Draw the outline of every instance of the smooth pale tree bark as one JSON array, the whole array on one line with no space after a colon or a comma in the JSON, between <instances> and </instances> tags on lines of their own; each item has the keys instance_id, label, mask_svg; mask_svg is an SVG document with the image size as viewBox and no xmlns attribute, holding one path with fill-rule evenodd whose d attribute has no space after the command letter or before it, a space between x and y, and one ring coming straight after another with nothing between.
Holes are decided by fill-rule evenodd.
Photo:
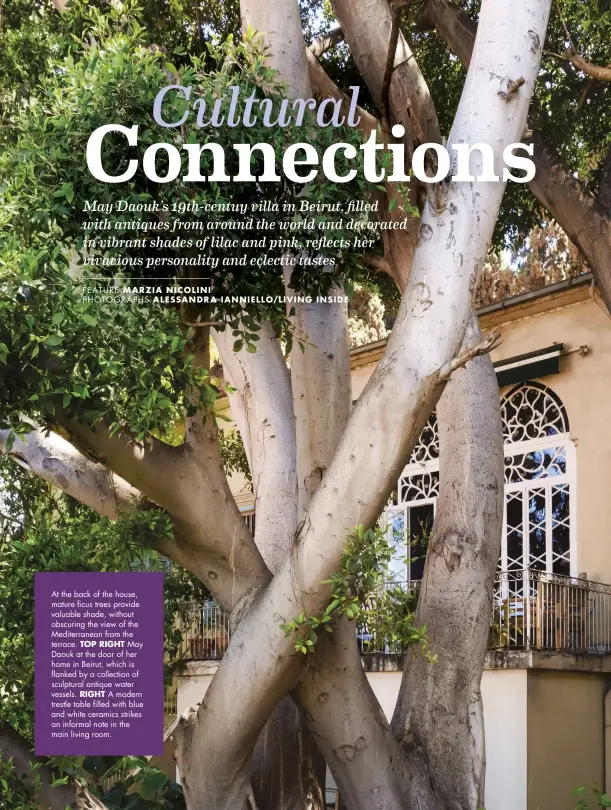
<instances>
[{"instance_id":1,"label":"smooth pale tree bark","mask_svg":"<svg viewBox=\"0 0 611 810\"><path fill-rule=\"evenodd\" d=\"M347 115L350 103L350 99L333 81L328 75L316 57L314 50L310 47L306 49L309 77L313 93L318 98L333 98L342 102L342 114ZM357 116L359 120L358 127L366 137L379 126L379 121L370 113L363 108L357 105Z\"/></svg>"},{"instance_id":2,"label":"smooth pale tree bark","mask_svg":"<svg viewBox=\"0 0 611 810\"><path fill-rule=\"evenodd\" d=\"M611 312L611 212L605 205L605 185L600 186L603 194L598 201L534 134L535 151L533 159L536 167L536 176L529 184L530 189L539 201L550 213L581 252L594 274L607 307ZM465 12L452 0L428 0L420 18L421 25L432 25L448 46L459 58L465 68L469 65L473 51L477 26Z\"/></svg>"},{"instance_id":3,"label":"smooth pale tree bark","mask_svg":"<svg viewBox=\"0 0 611 810\"><path fill-rule=\"evenodd\" d=\"M295 685L301 667L291 640L279 629L278 620L323 610L330 594L327 586L320 584L337 569L348 532L357 523L369 526L376 520L438 398L462 342L470 310L470 298L491 239L504 189L503 183L480 184L458 183L437 188L435 203L426 206L412 272L386 352L354 410L329 469L313 497L289 559L238 628L199 711L179 727L182 751L194 762L208 762L204 772L190 768L184 786L191 807L241 809L247 789L249 756L259 733L278 700ZM499 167L505 146L518 140L524 130L530 98L534 87L549 13L549 0L507 6L499 0L483 0L478 33L477 58L471 65L449 142L487 142L493 145ZM215 724L221 716L228 733L215 741ZM243 690L243 671L257 673L247 693Z\"/></svg>"},{"instance_id":4,"label":"smooth pale tree bark","mask_svg":"<svg viewBox=\"0 0 611 810\"><path fill-rule=\"evenodd\" d=\"M346 807L350 810L401 810L408 807L408 775L404 756L365 674L357 645L354 623L343 617L334 622L332 635L324 635L294 695L335 779Z\"/></svg>"},{"instance_id":5,"label":"smooth pale tree bark","mask_svg":"<svg viewBox=\"0 0 611 810\"><path fill-rule=\"evenodd\" d=\"M172 507L175 503L161 494L160 502L155 503L132 483L143 477L138 470L137 475L132 465L118 465L128 475L134 476L130 482L122 478L107 466L83 455L75 446L53 431L45 429L37 429L28 434L24 440L16 439L9 451L8 446L9 431L0 431L0 450L21 466L106 517L117 519L121 514L159 506L166 508L166 500ZM270 574L258 552L238 553L231 557L232 549L238 549L246 525L238 510L234 528L229 522L226 535L220 536L217 526L212 537L205 533L210 529L210 519L194 524L178 511L167 508L173 521L175 536L173 540L156 539L155 548L204 581L223 607L230 611L247 601L270 581ZM179 487L187 476L194 476L194 471L188 463L181 465L178 458L174 458L173 465L164 470L163 479L169 491ZM217 493L208 492L207 508L213 513L222 508L215 500ZM224 551L220 554L214 550L215 541ZM196 507L203 512L203 503ZM241 570L245 560L248 567ZM131 452L126 445L126 456Z\"/></svg>"},{"instance_id":6,"label":"smooth pale tree bark","mask_svg":"<svg viewBox=\"0 0 611 810\"><path fill-rule=\"evenodd\" d=\"M421 586L416 621L419 626L425 626L438 662L431 663L417 651L406 654L404 675L392 727L406 755L413 805L424 810L478 810L483 807L485 758L483 716L480 686L492 611L492 600L502 532L504 467L499 389L491 359L487 356L474 359L451 377L437 408L440 437L440 493ZM466 334L468 342L478 338L479 330L474 316ZM429 789L433 796L426 800Z\"/></svg>"},{"instance_id":7,"label":"smooth pale tree bark","mask_svg":"<svg viewBox=\"0 0 611 810\"><path fill-rule=\"evenodd\" d=\"M503 465L499 391L490 356L478 357L453 374L440 400L437 410L441 433L441 494L427 562L417 623L428 627L428 636L439 656L438 664L430 664L421 653L408 654L397 712L414 705L409 732L401 720L395 720L392 733L366 678L355 643L354 625L345 619L335 623L333 635L325 637L294 694L300 705L308 704L305 715L331 769L349 810L372 810L411 807L457 810L478 810L483 804L484 778L484 745L480 683L491 612L494 577L500 549L502 523ZM466 347L479 337L474 314L465 338Z\"/></svg>"},{"instance_id":8,"label":"smooth pale tree bark","mask_svg":"<svg viewBox=\"0 0 611 810\"><path fill-rule=\"evenodd\" d=\"M287 557L300 518L332 457L350 412L350 372L347 305L340 303L298 303L293 304L295 335L291 359L290 392L286 387L289 376L280 351L275 352L276 361L259 379L263 388L270 385L269 372L281 393L275 395L292 405L294 423L283 414L273 423L282 425L280 465L273 471L274 458L268 459L265 475L258 475L255 485L257 514L256 541L272 572L276 574ZM324 808L324 764L309 733L304 727L291 699L285 697L263 731L255 752L254 798L265 797L266 810L290 810L299 805ZM242 20L262 34L269 48L268 63L278 70L291 98L307 98L311 96L306 50L298 4L266 0L241 0ZM297 763L298 780L292 766ZM303 340L303 351L296 345ZM297 483L297 499L293 491Z\"/></svg>"},{"instance_id":9,"label":"smooth pale tree bark","mask_svg":"<svg viewBox=\"0 0 611 810\"><path fill-rule=\"evenodd\" d=\"M399 750L365 677L358 652L354 624L343 619L334 623L334 635L325 638L293 695L346 796L350 796L367 810L389 806L389 790L399 791L402 780L395 777L389 789L386 771L396 770L397 756L388 758L389 747ZM317 418L304 423L303 437L305 458L312 458L311 446L305 442L313 441L322 476L347 420L350 400L349 363L344 305L330 307L330 322L325 311L326 305L309 304L303 307L296 319L296 337L308 338L304 353L294 343L291 378L295 380L295 361L299 362L301 378L295 388L295 396L311 402ZM307 797L300 803L295 799L294 788L303 786L304 780L296 777L306 760L301 755L295 763L294 751L307 750L308 736L296 746L294 736L302 734L291 702L284 699L262 732L255 749L253 775L254 792L264 808L275 807L274 798L282 790L284 805L290 809L310 806ZM240 389L255 375L266 373L265 353L241 353ZM252 418L252 425L245 430L259 430L253 411L244 410L245 398L239 389L233 396L232 407L237 407L236 420L239 425ZM273 424L283 418L282 398L274 396L265 417ZM235 361L230 341L225 341L220 352L225 367L233 368ZM359 757L368 745L366 768L350 754L356 739L361 740L356 750ZM266 540L257 527L257 539L264 557ZM367 791L372 774L376 774L377 784ZM371 770L370 753L376 752L375 768ZM312 753L310 762L317 763L317 757ZM304 402L301 410L307 415ZM284 782L281 771L286 771ZM380 770L385 761L385 771Z\"/></svg>"},{"instance_id":10,"label":"smooth pale tree bark","mask_svg":"<svg viewBox=\"0 0 611 810\"><path fill-rule=\"evenodd\" d=\"M242 435L253 480L256 514L255 540L271 572L276 574L288 553L297 528L297 451L290 375L280 345L270 326L263 324L256 352L233 352L233 338L229 332L214 332L214 339L222 359L225 375L235 391L229 393L231 412ZM325 764L310 735L304 728L298 710L290 698L285 698L278 705L262 732L255 748L251 772L251 783L255 800L260 810L291 810L298 807L324 808Z\"/></svg>"},{"instance_id":11,"label":"smooth pale tree bark","mask_svg":"<svg viewBox=\"0 0 611 810\"><path fill-rule=\"evenodd\" d=\"M264 36L265 41L269 48L267 59L270 66L278 71L282 80L286 83L290 98L309 98L311 94L306 63L305 44L298 3L292 1L280 0L239 0L243 27L247 25Z\"/></svg>"},{"instance_id":12,"label":"smooth pale tree bark","mask_svg":"<svg viewBox=\"0 0 611 810\"><path fill-rule=\"evenodd\" d=\"M126 479L148 499L169 512L173 519L177 542L185 547L186 553L198 551L207 562L205 581L212 594L231 610L250 601L258 590L266 585L270 578L269 572L235 502L222 466L217 430L212 421L198 414L200 427L180 447L172 447L151 439L139 443L119 433L112 436L102 424L92 430L82 422L64 422L69 440L84 453L99 459L117 474ZM225 602L227 593L231 594L229 602Z\"/></svg>"},{"instance_id":13,"label":"smooth pale tree bark","mask_svg":"<svg viewBox=\"0 0 611 810\"><path fill-rule=\"evenodd\" d=\"M222 357L233 368L238 362L242 368L233 372L236 377L241 377L243 402L238 410L242 424L256 426L247 433L256 500L257 525L255 539L270 570L276 574L287 555L296 532L301 487L297 463L312 468L314 462L323 463L325 457L320 454L313 460L306 460L304 440L304 411L325 397L312 400L312 394L302 382L298 369L302 359L306 366L306 374L320 371L321 350L308 350L308 357L293 359L293 372L290 379L279 345L269 327L264 327L259 357L251 363L230 360L226 347ZM265 803L266 810L287 810L300 805L323 809L324 805L324 764L292 701L287 698L280 703L263 731L255 752L252 785L255 801ZM269 49L267 60L278 72L292 98L309 98L311 94L299 4L265 0L241 0L242 23L261 33ZM346 361L349 393L349 363L347 333L347 307L345 307ZM333 372L337 367L331 352L327 352L327 367ZM295 385L302 383L301 397L295 396ZM342 379L341 375L330 375L331 380ZM348 392L346 411L347 418L350 401ZM328 409L322 418L331 418ZM315 436L315 429L310 429L309 436ZM296 441L301 448L297 456Z\"/></svg>"},{"instance_id":14,"label":"smooth pale tree bark","mask_svg":"<svg viewBox=\"0 0 611 810\"><path fill-rule=\"evenodd\" d=\"M328 638L324 633L321 647L309 662L304 675L293 695L346 797L350 797L349 807L366 809L400 807L401 785L406 781L397 775L398 749L365 676L358 653L354 624L343 619L334 623L334 633ZM334 384L335 374L330 367L335 357L349 367L345 321L327 323L322 305L308 305L309 328L307 352L323 351L322 368L318 374L316 355L310 361L310 381L321 383L313 390L313 407L317 409L318 420L312 420L310 434L317 443L318 459L330 460L341 427L325 419L325 413L337 413L338 395ZM278 705L285 724L278 723L278 708L263 731L256 746L252 781L256 797L265 808L274 807L273 799L284 783L283 798L287 809L308 807L307 799L299 804L294 797L294 787L302 785L303 779L296 778L293 735L300 732L289 703L285 700ZM240 388L256 374L265 375L265 354L240 353ZM245 411L242 390L231 396L237 410L235 415L238 425L252 418L252 425L245 430L259 429L253 411ZM282 399L275 396L265 417L273 423L282 419ZM225 369L234 367L235 360L230 341L225 341L220 351ZM338 393L344 397L346 418L349 386L347 382ZM294 345L292 359L301 358L302 352ZM256 531L258 544L265 544L265 536ZM339 336L341 353L334 348ZM302 767L305 758L301 756L296 762ZM306 445L304 451L310 458L310 448ZM286 777L283 784L281 772L285 769ZM297 750L307 745L307 737ZM305 441L311 437L304 429ZM230 380L235 387L237 375ZM281 747L273 745L277 741L283 742ZM315 328L317 337L311 338ZM317 325L314 315L321 320ZM327 353L335 354L330 360Z\"/></svg>"},{"instance_id":15,"label":"smooth pale tree bark","mask_svg":"<svg viewBox=\"0 0 611 810\"><path fill-rule=\"evenodd\" d=\"M347 423L351 406L351 380L347 304L342 302L329 303L313 301L309 303L296 303L290 307L294 314L291 318L294 331L291 359L291 382L296 419L298 498L298 516L302 517L314 493L323 479ZM343 297L343 292L333 285L328 294L335 297ZM287 294L293 294L287 279Z\"/></svg>"},{"instance_id":16,"label":"smooth pale tree bark","mask_svg":"<svg viewBox=\"0 0 611 810\"><path fill-rule=\"evenodd\" d=\"M384 81L391 36L392 14L387 0L332 0L332 5L357 66L382 116L386 105L384 94ZM423 76L403 35L399 33L394 59L394 67L388 91L388 104L391 114L390 124L403 124L406 134L402 140L405 145L407 171L415 147L422 143L441 142L438 118L430 93ZM392 276L399 287L404 287L409 275L419 234L419 219L412 218L407 229L383 231L384 253ZM389 203L397 191L387 187L387 194L380 197L382 219L400 220L405 217L400 204L390 211ZM414 181L411 196L411 204L418 205L418 187Z\"/></svg>"},{"instance_id":17,"label":"smooth pale tree bark","mask_svg":"<svg viewBox=\"0 0 611 810\"><path fill-rule=\"evenodd\" d=\"M232 415L235 420L242 438L252 476L255 499L256 521L255 541L268 567L273 573L278 570L288 551L297 527L297 455L293 404L290 375L278 340L269 324L263 324L259 333L261 338L257 343L257 351L253 354L244 349L237 353L233 351L234 338L228 328L225 332L214 332L214 339L222 359L225 376L235 391L228 394Z\"/></svg>"},{"instance_id":18,"label":"smooth pale tree bark","mask_svg":"<svg viewBox=\"0 0 611 810\"><path fill-rule=\"evenodd\" d=\"M378 108L382 106L382 90L391 31L391 11L388 3L384 0L332 0L333 8L361 75L366 83ZM434 105L429 90L405 38L400 33L394 60L394 70L390 86L389 102L394 114L392 123L401 123L411 135L411 143L439 142L439 125Z\"/></svg>"},{"instance_id":19,"label":"smooth pale tree bark","mask_svg":"<svg viewBox=\"0 0 611 810\"><path fill-rule=\"evenodd\" d=\"M127 482L111 472L104 465L87 459L67 441L55 433L38 429L26 435L24 440L16 438L9 450L9 430L0 431L0 450L22 467L42 479L59 488L105 517L116 519L122 511L133 510L145 505L146 500L139 491Z\"/></svg>"}]
</instances>

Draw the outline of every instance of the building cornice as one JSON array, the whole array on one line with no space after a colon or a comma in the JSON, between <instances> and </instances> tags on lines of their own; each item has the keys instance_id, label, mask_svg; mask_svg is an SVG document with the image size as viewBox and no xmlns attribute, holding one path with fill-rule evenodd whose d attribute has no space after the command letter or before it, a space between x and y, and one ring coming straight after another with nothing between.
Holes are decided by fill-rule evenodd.
<instances>
[{"instance_id":1,"label":"building cornice","mask_svg":"<svg viewBox=\"0 0 611 810\"><path fill-rule=\"evenodd\" d=\"M488 305L477 310L482 328L486 329L519 319L588 300L591 296L593 277L590 272L542 288L508 298L502 301ZM375 342L351 349L351 368L356 368L376 363L381 359L387 343L387 339Z\"/></svg>"}]
</instances>

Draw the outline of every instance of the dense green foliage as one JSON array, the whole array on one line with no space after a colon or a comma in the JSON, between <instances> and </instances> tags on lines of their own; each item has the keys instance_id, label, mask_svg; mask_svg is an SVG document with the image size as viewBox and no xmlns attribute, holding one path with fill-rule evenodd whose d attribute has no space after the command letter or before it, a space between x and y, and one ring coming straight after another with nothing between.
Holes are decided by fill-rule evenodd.
<instances>
[{"instance_id":1,"label":"dense green foliage","mask_svg":"<svg viewBox=\"0 0 611 810\"><path fill-rule=\"evenodd\" d=\"M37 796L39 787L39 778L35 771L30 775L18 776L14 770L12 760L4 760L0 755L0 794L1 806L14 810L38 810Z\"/></svg>"},{"instance_id":2,"label":"dense green foliage","mask_svg":"<svg viewBox=\"0 0 611 810\"><path fill-rule=\"evenodd\" d=\"M171 531L167 516L157 511L137 513L113 523L36 479L7 460L0 458L0 584L0 694L0 724L6 723L30 741L33 735L34 571L131 571L165 570L165 649L167 656L166 672L168 679L180 664L178 651L182 638L179 619L185 618L191 606L209 597L201 583L179 568L167 566L166 561L147 548L159 534L166 538ZM77 777L87 782L104 800L110 810L168 810L185 808L181 789L144 760L136 758L69 758L52 760L58 783ZM20 779L15 775L11 763L0 760L0 805L15 810L31 810L36 807L37 771ZM111 784L116 773L132 775L120 779L120 784Z\"/></svg>"},{"instance_id":3,"label":"dense green foliage","mask_svg":"<svg viewBox=\"0 0 611 810\"><path fill-rule=\"evenodd\" d=\"M402 655L410 647L423 654L432 662L436 656L430 651L425 626L418 627L415 621L418 592L415 587L405 589L405 583L394 583L391 570L391 561L396 558L396 549L389 539L386 528L378 525L370 529L359 526L349 535L338 571L327 582L331 587L331 599L324 612L319 615L310 615L304 612L280 627L287 636L295 634L295 650L305 654L316 651L319 631L332 632L332 621L335 616L344 616L351 620L357 620L358 632L364 653L384 650ZM426 546L428 540L424 537L405 538L406 548ZM393 543L401 542L395 537Z\"/></svg>"},{"instance_id":4,"label":"dense green foliage","mask_svg":"<svg viewBox=\"0 0 611 810\"><path fill-rule=\"evenodd\" d=\"M204 132L191 125L169 130L154 124L151 107L157 91L172 81L194 86L208 104L238 83L242 102L253 91L279 105L284 91L263 61L258 39L251 34L244 45L206 45L205 56L194 55L180 68L169 61L161 50L149 46L141 12L130 3L114 5L107 16L83 3L69 16L80 35L55 34L55 69L42 79L25 105L12 104L11 136L0 159L0 406L0 424L28 430L19 415L25 413L45 424L70 417L93 424L102 419L112 430L123 428L140 438L154 431L163 433L187 410L210 408L216 392L193 360L193 331L180 326L175 308L127 301L123 304L87 300L87 278L98 275L138 280L163 271L146 271L142 263L151 253L147 236L169 232L173 238L193 236L186 226L204 215L165 209L173 205L250 204L255 200L277 206L261 213L261 218L287 229L275 235L293 237L303 258L312 253L307 240L318 233L321 216L305 217L292 205L300 197L331 204L362 196L365 180L356 180L347 187L317 180L304 187L284 181L280 183L152 183L139 171L131 182L118 185L100 183L83 167L87 138L97 127L114 122L140 125L139 154L153 142L190 143L214 140L226 148L228 173L236 173L234 143L271 143L278 155L297 138L324 150L338 135L337 130L304 124L301 128L227 127ZM238 269L215 273L212 292L218 304L190 314L192 318L211 310L233 330L238 345L245 341L254 351L262 318L270 319L291 344L284 307L280 299L249 305L247 316L235 295L278 296L284 292L280 264L286 248L266 249L267 267L257 264L262 251L252 244L252 232L223 230L236 241L229 247L186 251L240 262ZM332 283L346 283L362 274L357 255L350 249L322 248L315 251L318 264L293 273L293 288L324 293ZM92 199L112 207L121 200L148 207L138 214L116 212L97 220L84 205ZM129 239L136 246L101 249L85 245L85 235ZM105 167L125 163L125 142L117 137L104 152ZM323 231L332 240L349 237L346 214L332 217L336 227ZM175 93L165 113L175 121L183 115L188 102ZM226 213L205 214L206 229L227 221ZM164 247L155 253L169 260L184 255L184 250ZM359 138L352 130L340 133L348 141ZM333 273L324 271L321 260L334 267ZM212 156L203 154L202 172ZM166 273L170 284L176 269ZM130 265L115 264L127 258Z\"/></svg>"}]
</instances>

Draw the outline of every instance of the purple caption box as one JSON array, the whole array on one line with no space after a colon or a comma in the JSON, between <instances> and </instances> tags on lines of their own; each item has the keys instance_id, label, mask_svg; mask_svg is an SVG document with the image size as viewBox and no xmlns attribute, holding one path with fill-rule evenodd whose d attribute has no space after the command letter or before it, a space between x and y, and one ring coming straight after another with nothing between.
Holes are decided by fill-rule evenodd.
<instances>
[{"instance_id":1,"label":"purple caption box","mask_svg":"<svg viewBox=\"0 0 611 810\"><path fill-rule=\"evenodd\" d=\"M35 754L43 755L162 755L163 748L163 573L52 573L35 573Z\"/></svg>"}]
</instances>

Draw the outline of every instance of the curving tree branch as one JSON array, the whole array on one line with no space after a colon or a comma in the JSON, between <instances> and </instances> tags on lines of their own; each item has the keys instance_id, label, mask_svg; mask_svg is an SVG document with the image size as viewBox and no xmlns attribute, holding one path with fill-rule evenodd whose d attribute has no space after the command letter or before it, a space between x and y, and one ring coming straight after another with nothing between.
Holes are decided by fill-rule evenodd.
<instances>
[{"instance_id":1,"label":"curving tree branch","mask_svg":"<svg viewBox=\"0 0 611 810\"><path fill-rule=\"evenodd\" d=\"M90 507L103 516L116 519L122 511L138 509L148 501L141 492L126 481L108 470L103 464L95 462L85 457L68 442L56 433L39 428L26 435L25 440L16 438L11 447L9 441L10 431L6 430L0 431L0 450L22 467Z\"/></svg>"},{"instance_id":2,"label":"curving tree branch","mask_svg":"<svg viewBox=\"0 0 611 810\"><path fill-rule=\"evenodd\" d=\"M538 200L550 213L579 249L594 273L607 307L611 312L611 221L609 213L584 186L557 158L540 140L536 133L533 137L535 144L534 160L536 168L535 178L529 183L529 187ZM428 0L418 20L422 27L434 27L439 35L459 58L464 67L469 67L478 25L452 0Z\"/></svg>"},{"instance_id":3,"label":"curving tree branch","mask_svg":"<svg viewBox=\"0 0 611 810\"><path fill-rule=\"evenodd\" d=\"M344 39L342 28L337 26L318 39L309 44L309 48L315 57L319 58Z\"/></svg>"},{"instance_id":4,"label":"curving tree branch","mask_svg":"<svg viewBox=\"0 0 611 810\"><path fill-rule=\"evenodd\" d=\"M611 66L602 67L592 63L583 58L573 47L566 51L566 57L577 69L596 80L606 82L611 80Z\"/></svg>"}]
</instances>

